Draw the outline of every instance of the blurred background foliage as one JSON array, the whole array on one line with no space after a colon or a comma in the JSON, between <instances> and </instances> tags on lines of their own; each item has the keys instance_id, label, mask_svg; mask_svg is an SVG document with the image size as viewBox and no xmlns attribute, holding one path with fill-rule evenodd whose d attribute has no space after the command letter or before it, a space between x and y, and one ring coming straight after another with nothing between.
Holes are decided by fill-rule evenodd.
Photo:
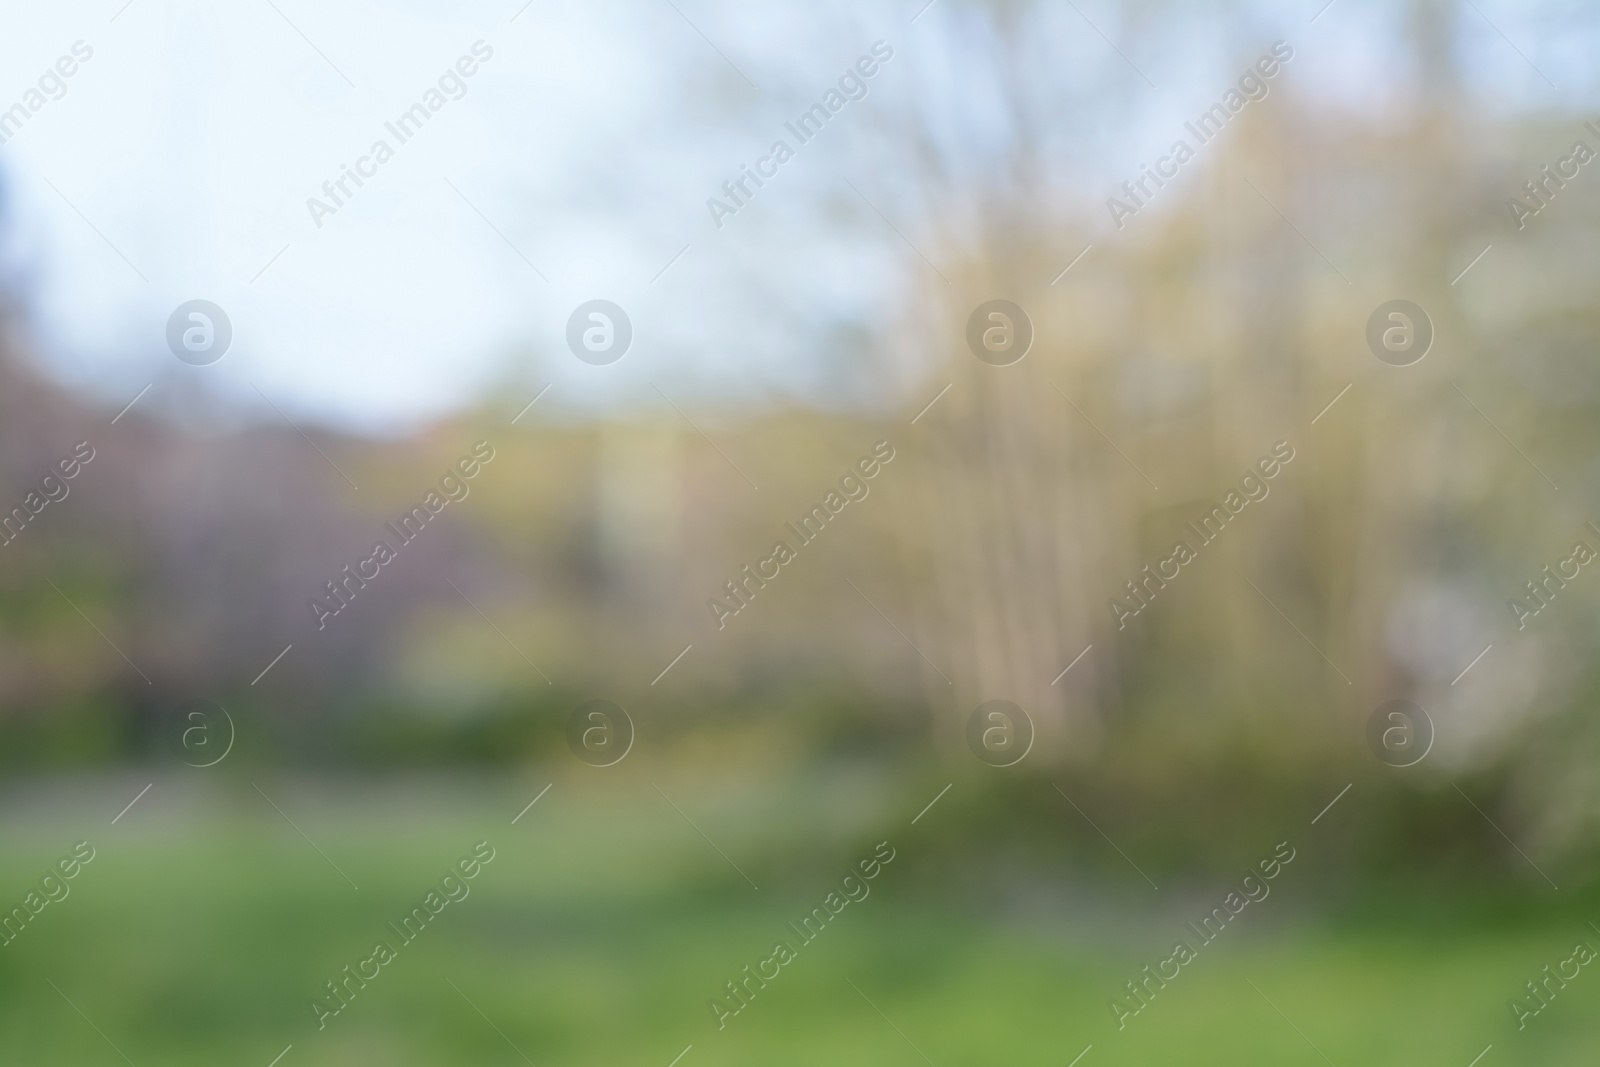
<instances>
[{"instance_id":1,"label":"blurred background foliage","mask_svg":"<svg viewBox=\"0 0 1600 1067\"><path fill-rule=\"evenodd\" d=\"M1504 198L1583 131L1573 114L1510 118L1459 106L1464 5L1418 0L1405 19L1415 75L1404 107L1356 113L1295 90L1293 64L1145 211L1108 232L1091 193L1070 188L1039 151L1041 107L1026 81L999 79L1015 119L1009 169L955 179L931 118L882 128L890 149L929 161L897 208L928 206L915 228L945 266L917 270L884 346L926 339L922 373L901 407L856 414L691 403L693 423L673 410L580 419L551 397L511 423L526 399L512 389L402 440L378 441L314 427L308 433L358 492L283 422L195 428L146 405L109 427L105 411L48 382L20 339L6 351L0 427L5 500L19 499L79 439L92 442L99 458L5 553L0 760L17 772L153 759L183 702L210 698L261 723L261 758L327 766L512 765L557 754L566 711L593 695L618 700L663 739L760 723L793 739L795 755L861 751L882 759L961 761L966 714L986 698L1015 699L1033 715L1040 737L1030 762L992 785L1055 773L1094 782L1161 854L1274 798L1304 805L1361 776L1395 795L1365 834L1373 853L1426 866L1442 818L1492 866L1510 858L1447 784L1464 777L1535 856L1582 866L1595 833L1594 597L1581 578L1523 633L1504 601L1580 535L1589 510L1597 329L1581 235L1595 224L1594 199L1580 184L1519 233ZM829 530L720 631L706 605L880 439L897 457ZM480 438L498 452L471 488L321 631L307 605ZM1107 604L1279 440L1297 454L1255 504L1123 630ZM1393 696L1418 700L1440 728L1429 762L1402 774L1377 765L1364 746L1366 716ZM970 308L997 293L1028 308L1038 337L1024 362L999 369L972 360L960 339ZM1438 330L1430 357L1408 369L1382 366L1363 349L1366 314L1396 294L1421 302ZM962 6L1026 70L1033 5ZM1163 11L1131 8L1120 31L1137 38ZM1452 276L1489 242L1495 250L1456 285ZM1488 643L1495 648L1459 686L1451 680ZM288 643L295 649L256 687L250 681ZM658 686L650 680L691 641L695 647ZM909 418L947 383L951 391L914 425ZM1086 258L1052 284L1060 265L1090 243Z\"/></svg>"},{"instance_id":2,"label":"blurred background foliage","mask_svg":"<svg viewBox=\"0 0 1600 1067\"><path fill-rule=\"evenodd\" d=\"M1362 106L1297 90L1293 64L1150 207L1112 230L1100 200L1045 149L1058 108L1028 81L1053 4L961 3L945 34L981 29L992 63L986 84L1008 117L1002 167L962 167L962 114L871 113L883 156L897 158L893 211L938 268L907 252L903 296L866 342L893 402L777 405L701 396L599 416L563 406L558 391L518 416L534 390L512 372L476 405L394 440L302 427L357 491L280 419L200 426L148 403L123 416L52 381L15 302L0 366L0 502L17 501L78 440L92 442L98 458L0 557L0 767L14 801L43 780L193 783L169 752L184 702L213 699L236 716L238 749L208 776L207 810L227 813L263 775L368 783L485 781L511 811L546 781L611 804L565 748L566 716L584 699L615 699L634 717L638 747L613 777L653 805L645 784L672 772L696 813L717 819L757 882L785 885L797 904L822 879L951 782L952 791L900 860L910 925L961 941L949 915L1026 916L1040 899L1086 972L1036 971L1101 1026L1104 999L1155 955L1099 928L1135 929L1143 872L1194 908L1288 837L1301 847L1292 915L1326 904L1328 927L1295 926L1328 985L1300 990L1299 1018L1373 1011L1342 1037L1349 1063L1408 1055L1403 1020L1371 1006L1380 994L1500 1005L1576 930L1598 874L1600 580L1585 572L1521 631L1506 601L1599 521L1594 231L1600 216L1587 172L1521 231L1505 200L1586 132L1580 113L1461 106L1479 14L1454 0L1397 4L1404 89ZM307 604L480 439L497 451L471 488L321 631ZM1280 440L1296 450L1264 501L1251 505L1124 629L1107 605ZM822 535L721 629L706 606L881 439L896 456ZM620 870L626 908L660 908L706 939L738 879L709 854L667 890ZM962 341L971 308L998 295L1022 304L1037 330L1031 353L1007 369L979 364ZM972 709L998 697L1025 707L1039 735L1025 762L1001 771L975 761L963 740ZM1363 340L1368 314L1396 296L1421 303L1437 330L1430 355L1408 369L1378 363ZM1420 703L1438 730L1428 759L1403 771L1378 762L1364 737L1372 710L1393 697ZM538 918L664 959L603 925L606 906L551 890ZM593 990L619 980L644 1001L677 972L622 977L619 962L579 981L572 1018L599 1018ZM1102 29L1137 52L1179 5L1128 4ZM1001 972L1038 946L942 946L945 976L993 950ZM1192 1002L1167 1033L1179 1049L1208 1039L1209 1002ZM1541 1062L1570 1062L1594 1035L1550 1025ZM874 221L852 194L829 191L818 209L842 228ZM746 958L683 947L712 991ZM854 798L827 832L783 820L838 796ZM879 926L880 945L912 979L915 933ZM1409 938L1432 921L1473 959L1472 966ZM580 1035L552 1018L526 1025L578 1053ZM625 821L588 813L571 835L599 840ZM281 995L298 996L330 969L297 964ZM324 797L359 851L361 810ZM1349 783L1352 790L1307 840L1309 821ZM951 986L919 1002L930 1029ZM806 1009L790 1004L779 1028L808 1029ZM356 1057L394 1052L374 1030ZM249 863L275 867L254 828ZM1236 48L1239 70L1272 43ZM1282 961L1262 942L1249 966Z\"/></svg>"}]
</instances>

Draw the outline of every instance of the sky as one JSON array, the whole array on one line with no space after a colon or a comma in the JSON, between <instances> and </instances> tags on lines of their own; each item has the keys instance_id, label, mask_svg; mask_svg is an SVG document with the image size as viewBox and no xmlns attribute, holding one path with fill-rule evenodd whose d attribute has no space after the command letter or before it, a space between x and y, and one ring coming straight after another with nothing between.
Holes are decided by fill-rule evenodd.
<instances>
[{"instance_id":1,"label":"sky","mask_svg":"<svg viewBox=\"0 0 1600 1067\"><path fill-rule=\"evenodd\" d=\"M997 183L1013 143L987 20L962 2L716 4L704 0L498 3L114 0L44 6L5 0L0 49L0 108L11 108L45 77L51 97L0 149L4 282L23 304L29 352L54 376L116 408L142 391L153 409L201 394L363 433L395 434L489 397L518 406L550 385L550 408L597 414L672 398L739 411L783 403L892 405L919 389L935 347L913 322L963 248L960 220L932 233L930 202L895 127L919 122L960 183ZM1319 13L1322 3L1163 8L1145 17L1103 2L1045 6L1024 80L1042 124L1052 176L1092 240L1107 198L1279 37L1295 44L1294 86L1356 111L1379 111L1406 79L1387 47L1389 7L1340 0ZM1592 99L1593 19L1572 6L1484 2L1480 23L1464 25L1461 46L1488 111L1570 108ZM219 363L191 367L167 350L167 321L179 305L199 298L225 310L234 338ZM625 308L634 338L620 362L591 366L567 350L567 321L579 305L598 298ZM880 41L894 52L816 141L800 146L784 129ZM783 136L797 151L744 207L717 225L706 203ZM336 211L315 217L306 203L383 138L394 152ZM384 127L441 84L443 106L404 144ZM58 83L49 73L75 49L93 53ZM450 73L477 46L470 78ZM1108 74L1126 96L1104 98ZM1552 20L1582 32L1547 33Z\"/></svg>"}]
</instances>

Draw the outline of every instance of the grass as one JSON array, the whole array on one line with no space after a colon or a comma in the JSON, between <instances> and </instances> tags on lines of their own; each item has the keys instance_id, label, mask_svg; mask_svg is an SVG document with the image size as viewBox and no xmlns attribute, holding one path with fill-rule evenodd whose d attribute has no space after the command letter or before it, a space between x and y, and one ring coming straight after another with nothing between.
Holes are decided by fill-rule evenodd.
<instances>
[{"instance_id":1,"label":"grass","mask_svg":"<svg viewBox=\"0 0 1600 1067\"><path fill-rule=\"evenodd\" d=\"M98 855L11 945L0 949L0 1042L5 1062L188 1067L222 1062L265 1067L289 1045L279 1067L344 1064L645 1065L707 1065L1067 1064L1092 1044L1080 1064L1435 1064L1465 1067L1491 1043L1481 1065L1590 1063L1600 1057L1600 976L1587 967L1521 1033L1507 1003L1546 964L1565 959L1578 939L1600 946L1583 907L1494 906L1400 894L1335 914L1316 908L1317 887L1292 868L1119 1032L1107 1003L1219 899L1131 882L1117 893L1035 873L997 872L958 894L916 860L919 836L938 832L934 815L908 825L920 806L861 778L769 783L633 778L564 778L514 826L509 821L549 779L458 784L435 780L339 789L320 782L258 781L327 859L243 782L163 780L114 827L108 820L142 784L90 782L14 791L0 830L0 900L9 908L76 840L90 839ZM497 852L470 887L320 1030L309 999L393 933L387 929L482 839ZM897 858L808 945L788 930L885 837ZM797 955L720 1030L707 1002L783 939Z\"/></svg>"}]
</instances>

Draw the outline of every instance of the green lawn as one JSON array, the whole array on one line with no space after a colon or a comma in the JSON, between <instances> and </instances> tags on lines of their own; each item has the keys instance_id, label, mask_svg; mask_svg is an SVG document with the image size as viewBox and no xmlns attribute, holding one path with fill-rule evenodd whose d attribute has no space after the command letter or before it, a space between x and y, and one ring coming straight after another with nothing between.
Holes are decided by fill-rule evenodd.
<instances>
[{"instance_id":1,"label":"green lawn","mask_svg":"<svg viewBox=\"0 0 1600 1067\"><path fill-rule=\"evenodd\" d=\"M0 899L9 909L76 840L89 839L98 854L0 956L0 1062L181 1067L223 1063L264 1067L291 1044L279 1067L332 1064L641 1065L702 1065L1066 1064L1092 1043L1080 1067L1108 1064L1389 1064L1466 1066L1491 1042L1480 1067L1600 1061L1600 974L1587 967L1519 1034L1506 1003L1545 964L1565 959L1599 908L1494 913L1449 900L1368 901L1355 920L1317 911L1315 887L1292 867L1119 1033L1106 1003L1144 964L1157 962L1216 899L1105 889L1017 872L961 872L992 892L943 894L938 873L914 863L919 843L938 831L939 808L910 826L923 802L860 775L773 785L656 774L681 815L645 779L583 770L510 822L550 777L454 784L433 780L342 788L257 775L259 785L328 857L327 861L244 779L163 779L113 827L109 820L144 781L15 783L0 811ZM450 904L320 1031L308 1001L382 939L401 944L385 924L421 902L449 866L486 838L497 854ZM884 838L898 855L809 945L787 930ZM797 954L720 1032L707 1003L744 966L766 958L782 938Z\"/></svg>"}]
</instances>

